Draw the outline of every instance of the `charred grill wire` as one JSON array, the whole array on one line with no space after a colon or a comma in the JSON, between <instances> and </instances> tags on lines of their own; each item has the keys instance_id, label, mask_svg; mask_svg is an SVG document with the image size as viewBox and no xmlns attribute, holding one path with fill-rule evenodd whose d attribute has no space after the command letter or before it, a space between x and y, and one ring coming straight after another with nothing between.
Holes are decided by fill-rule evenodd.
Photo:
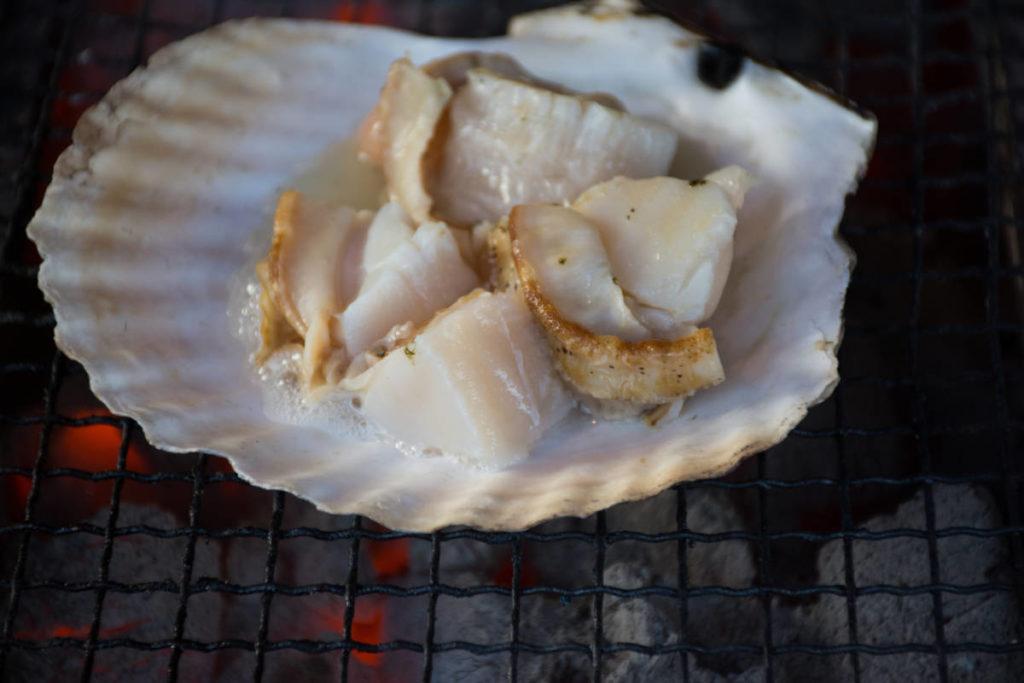
<instances>
[{"instance_id":1,"label":"charred grill wire","mask_svg":"<svg viewBox=\"0 0 1024 683\"><path fill-rule=\"evenodd\" d=\"M254 13L396 25L446 36L502 33L508 16L555 2L328 0L244 3L227 0L15 0L0 7L0 469L0 680L64 678L281 679L287 672L360 681L375 675L442 681L460 677L579 680L696 679L747 672L755 678L1010 680L1024 672L1020 434L1024 428L1024 273L1020 259L1021 124L1024 117L1024 9L1008 0L813 3L807 0L687 3L678 17L717 37L699 52L699 77L711 88L726 89L752 61L771 60L876 113L881 127L874 160L840 230L859 256L847 302L841 384L784 443L720 479L687 483L648 501L626 504L584 520L559 520L522 533L488 533L459 528L421 535L388 531L364 519L325 515L287 494L253 490L218 457L162 454L149 446L130 420L107 414L91 395L83 369L54 350L52 313L34 285L39 261L23 232L80 113L157 48L225 19ZM673 14L676 3L650 2L649 10ZM744 45L757 57L751 61L731 45Z\"/></svg>"}]
</instances>

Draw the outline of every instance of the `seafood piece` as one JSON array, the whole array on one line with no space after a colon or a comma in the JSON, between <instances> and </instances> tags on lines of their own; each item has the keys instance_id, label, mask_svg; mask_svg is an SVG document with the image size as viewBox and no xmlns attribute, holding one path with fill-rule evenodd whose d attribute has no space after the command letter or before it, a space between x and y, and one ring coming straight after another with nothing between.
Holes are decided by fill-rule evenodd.
<instances>
[{"instance_id":1,"label":"seafood piece","mask_svg":"<svg viewBox=\"0 0 1024 683\"><path fill-rule=\"evenodd\" d=\"M414 233L400 221L394 220L390 208L388 214L374 223L367 238L364 280L358 294L349 306L335 318L337 325L336 335L342 341L349 356L354 357L388 334L393 327L406 323L419 325L429 320L434 314L474 288L479 283L476 274L463 260L451 230L443 223L431 222L420 225ZM403 238L401 227L409 231Z\"/></svg>"},{"instance_id":2,"label":"seafood piece","mask_svg":"<svg viewBox=\"0 0 1024 683\"><path fill-rule=\"evenodd\" d=\"M566 319L596 334L612 335L631 342L649 338L651 334L637 319L628 306L616 278L612 273L608 257L597 230L583 215L568 207L544 205L525 205L514 208L510 222L514 231L514 242L521 263L532 267L539 288Z\"/></svg>"},{"instance_id":3,"label":"seafood piece","mask_svg":"<svg viewBox=\"0 0 1024 683\"><path fill-rule=\"evenodd\" d=\"M280 330L280 318L286 320L299 336L304 338L303 376L308 386L322 382L321 366L331 349L330 325L333 316L343 310L356 294L360 284L360 264L366 232L372 213L314 199L291 189L280 196L275 213L271 248L261 269L268 296L263 296L263 349L260 355L264 356L286 337Z\"/></svg>"},{"instance_id":4,"label":"seafood piece","mask_svg":"<svg viewBox=\"0 0 1024 683\"><path fill-rule=\"evenodd\" d=\"M472 236L475 243L479 245L478 250L478 261L486 272L486 278L490 287L498 291L518 287L508 231L508 220L505 216L497 225L484 222L474 226Z\"/></svg>"},{"instance_id":5,"label":"seafood piece","mask_svg":"<svg viewBox=\"0 0 1024 683\"><path fill-rule=\"evenodd\" d=\"M423 166L425 153L451 96L451 89L444 79L431 77L404 58L396 61L390 67L386 83L374 109L363 123L359 133L360 150L369 159L381 165L386 179L391 198L397 201L417 224L430 220L432 201L427 193Z\"/></svg>"},{"instance_id":6,"label":"seafood piece","mask_svg":"<svg viewBox=\"0 0 1024 683\"><path fill-rule=\"evenodd\" d=\"M403 243L410 239L413 235L415 228L399 204L395 202L389 202L380 208L375 215L368 229L362 264L364 274L374 270Z\"/></svg>"},{"instance_id":7,"label":"seafood piece","mask_svg":"<svg viewBox=\"0 0 1024 683\"><path fill-rule=\"evenodd\" d=\"M276 303L272 291L269 264L265 259L257 264L255 269L260 287L259 305L260 313L260 345L254 356L254 360L257 365L262 365L274 351L288 344L301 343L302 337L290 323Z\"/></svg>"},{"instance_id":8,"label":"seafood piece","mask_svg":"<svg viewBox=\"0 0 1024 683\"><path fill-rule=\"evenodd\" d=\"M454 225L468 227L485 220L497 220L517 204L570 201L591 185L621 175L640 178L665 174L676 150L677 134L666 126L627 114L580 96L567 95L511 79L482 67L468 70L466 84L453 96L448 112L445 134L436 141L436 171L428 176L428 194L433 198L434 214Z\"/></svg>"},{"instance_id":9,"label":"seafood piece","mask_svg":"<svg viewBox=\"0 0 1024 683\"><path fill-rule=\"evenodd\" d=\"M712 173L702 180L687 181L666 177L635 180L619 177L588 189L573 203L573 208L597 227L619 284L635 303L634 311L656 337L672 339L709 317L717 306L731 266L733 237L739 209L750 181L749 175L739 167L731 166Z\"/></svg>"},{"instance_id":10,"label":"seafood piece","mask_svg":"<svg viewBox=\"0 0 1024 683\"><path fill-rule=\"evenodd\" d=\"M736 215L750 181L745 171L733 165L699 180L689 182L667 177L633 180L619 177L590 188L570 207L534 205L514 207L508 225L517 276L526 300L549 337L563 375L590 401L587 405L605 416L623 416L679 399L724 380L724 373L711 330L694 327L714 312L729 272Z\"/></svg>"},{"instance_id":11,"label":"seafood piece","mask_svg":"<svg viewBox=\"0 0 1024 683\"><path fill-rule=\"evenodd\" d=\"M304 336L310 327L325 311L334 312L344 307L359 287L359 260L366 229L373 214L312 199L297 191L291 190L282 193L275 212L272 244L266 261L273 301L297 332Z\"/></svg>"},{"instance_id":12,"label":"seafood piece","mask_svg":"<svg viewBox=\"0 0 1024 683\"><path fill-rule=\"evenodd\" d=\"M563 419L573 405L569 394L554 371L545 342L520 297L514 292L490 293L477 289L437 315L419 334L401 348L395 349L358 379L365 387L362 396L363 413L404 444L423 450L435 449L478 464L496 466L523 459L544 430Z\"/></svg>"},{"instance_id":13,"label":"seafood piece","mask_svg":"<svg viewBox=\"0 0 1024 683\"><path fill-rule=\"evenodd\" d=\"M607 417L625 417L687 396L724 380L724 373L711 329L692 329L672 340L656 339L633 317L614 278L595 230L582 215L567 207L521 206L512 210L508 225L519 288L532 313L546 333L561 373L583 396L596 400L586 403L592 411ZM577 271L573 277L563 276L560 269L568 267L575 258Z\"/></svg>"}]
</instances>

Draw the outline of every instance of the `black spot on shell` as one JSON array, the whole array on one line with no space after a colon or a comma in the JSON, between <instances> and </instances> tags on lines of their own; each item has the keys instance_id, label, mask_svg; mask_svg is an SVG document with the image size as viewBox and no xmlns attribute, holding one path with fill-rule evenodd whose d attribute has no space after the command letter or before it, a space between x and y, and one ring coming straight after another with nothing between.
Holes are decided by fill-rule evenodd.
<instances>
[{"instance_id":1,"label":"black spot on shell","mask_svg":"<svg viewBox=\"0 0 1024 683\"><path fill-rule=\"evenodd\" d=\"M697 74L702 83L715 90L722 90L732 84L741 72L745 59L744 55L735 47L727 44L710 41L706 41L700 44L697 59Z\"/></svg>"},{"instance_id":2,"label":"black spot on shell","mask_svg":"<svg viewBox=\"0 0 1024 683\"><path fill-rule=\"evenodd\" d=\"M689 187L699 187L707 184L707 180L703 179L698 179L689 181Z\"/></svg>"}]
</instances>

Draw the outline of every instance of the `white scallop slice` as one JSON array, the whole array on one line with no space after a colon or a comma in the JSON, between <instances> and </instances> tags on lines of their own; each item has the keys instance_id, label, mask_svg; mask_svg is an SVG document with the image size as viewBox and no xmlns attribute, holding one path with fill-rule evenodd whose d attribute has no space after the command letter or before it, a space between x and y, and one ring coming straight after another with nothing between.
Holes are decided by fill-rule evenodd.
<instances>
[{"instance_id":1,"label":"white scallop slice","mask_svg":"<svg viewBox=\"0 0 1024 683\"><path fill-rule=\"evenodd\" d=\"M274 296L285 315L300 334L305 334L315 320L339 312L355 295L358 288L362 247L371 214L365 211L356 211L349 207L315 200L295 191L286 191L281 197L275 214L273 246L268 257L269 271Z\"/></svg>"},{"instance_id":2,"label":"white scallop slice","mask_svg":"<svg viewBox=\"0 0 1024 683\"><path fill-rule=\"evenodd\" d=\"M389 202L380 208L376 213L367 231L366 241L363 256L362 266L364 273L371 272L378 267L402 244L412 238L415 228L402 208L397 202Z\"/></svg>"},{"instance_id":3,"label":"white scallop slice","mask_svg":"<svg viewBox=\"0 0 1024 683\"><path fill-rule=\"evenodd\" d=\"M667 340L656 339L632 315L613 276L595 227L571 207L515 206L508 219L508 232L518 285L515 291L520 292L546 336L561 375L578 391L588 412L610 418L634 418L649 409L679 401L722 382L725 377L712 330L691 327ZM561 271L574 256L580 261L575 277L564 276Z\"/></svg>"},{"instance_id":4,"label":"white scallop slice","mask_svg":"<svg viewBox=\"0 0 1024 683\"><path fill-rule=\"evenodd\" d=\"M875 134L874 120L776 70L747 60L734 82L719 90L706 87L697 76L699 36L659 17L616 11L597 17L590 2L515 19L509 36L477 40L428 38L385 28L290 20L236 20L165 47L82 116L28 232L43 258L38 282L55 312L57 345L87 370L92 388L113 412L135 418L152 444L170 452L207 452L227 456L240 476L261 486L293 492L329 512L365 514L392 528L427 531L458 523L493 529L520 529L559 515L584 515L621 501L651 495L679 481L722 473L750 454L776 444L835 386L844 297L853 257L835 233L846 199L863 172ZM486 470L444 458L412 457L386 439L370 438L343 393L313 407L295 401L291 386L261 379L250 357L259 344L258 322L248 313L255 305L254 263L267 252L276 198L338 143L352 137L377 100L391 62L405 54L417 65L464 50L507 53L540 77L580 91L610 91L635 115L668 125L680 137L679 174L694 178L735 163L757 178L739 213L731 272L708 327L713 328L727 380L688 399L682 415L653 429L643 420L598 421L572 413L533 444L527 458Z\"/></svg>"},{"instance_id":5,"label":"white scallop slice","mask_svg":"<svg viewBox=\"0 0 1024 683\"><path fill-rule=\"evenodd\" d=\"M708 319L717 307L731 267L733 236L749 177L742 169L732 167L718 171L704 180L690 181L664 177L637 180L619 177L587 189L572 206L598 228L618 283L638 304L636 311L640 320L658 336L670 339L680 335L689 327ZM721 186L715 179L722 178Z\"/></svg>"},{"instance_id":6,"label":"white scallop slice","mask_svg":"<svg viewBox=\"0 0 1024 683\"><path fill-rule=\"evenodd\" d=\"M466 83L451 99L446 134L439 139L438 168L428 178L434 213L453 224L468 227L482 221L500 219L515 205L530 203L558 203L571 200L588 187L618 175L646 177L666 174L675 153L677 136L669 127L616 110L582 96L556 93L544 88L514 80L482 68L468 70Z\"/></svg>"},{"instance_id":7,"label":"white scallop slice","mask_svg":"<svg viewBox=\"0 0 1024 683\"><path fill-rule=\"evenodd\" d=\"M545 205L522 205L513 210L516 238L521 255L533 267L539 287L565 318L597 334L611 335L630 341L650 338L650 333L637 319L626 303L621 289L616 282L601 238L594 225L578 212L568 207Z\"/></svg>"},{"instance_id":8,"label":"white scallop slice","mask_svg":"<svg viewBox=\"0 0 1024 683\"><path fill-rule=\"evenodd\" d=\"M323 381L323 365L332 351L331 320L355 297L361 277L361 263L367 229L372 213L312 198L298 191L290 190L282 193L275 211L272 244L261 273L271 297L261 299L264 320L261 331L268 327L273 316L278 310L304 339L302 373L306 386L315 386ZM277 311L267 310L272 302ZM264 333L264 344L269 341Z\"/></svg>"},{"instance_id":9,"label":"white scallop slice","mask_svg":"<svg viewBox=\"0 0 1024 683\"><path fill-rule=\"evenodd\" d=\"M387 79L376 105L361 127L360 144L363 153L382 166L391 197L399 203L417 224L431 219L432 198L426 193L423 162L426 151L451 96L451 89L443 79L432 77L415 67L406 57L395 61L389 68Z\"/></svg>"},{"instance_id":10,"label":"white scallop slice","mask_svg":"<svg viewBox=\"0 0 1024 683\"><path fill-rule=\"evenodd\" d=\"M420 226L402 241L388 245L384 243L385 237L378 232L373 243L375 250L386 246L392 250L377 262L367 263L365 278L357 296L336 318L338 334L350 358L361 353L386 335L394 326L409 323L419 325L427 321L437 312L477 286L477 275L463 260L458 246L449 228L441 222L430 222Z\"/></svg>"},{"instance_id":11,"label":"white scallop slice","mask_svg":"<svg viewBox=\"0 0 1024 683\"><path fill-rule=\"evenodd\" d=\"M525 458L544 432L567 415L573 403L554 371L545 343L522 299L514 292L490 293L477 289L441 313L405 346L395 349L359 379L366 386L362 394L363 412L393 437L418 450L443 452L478 465L497 467Z\"/></svg>"}]
</instances>

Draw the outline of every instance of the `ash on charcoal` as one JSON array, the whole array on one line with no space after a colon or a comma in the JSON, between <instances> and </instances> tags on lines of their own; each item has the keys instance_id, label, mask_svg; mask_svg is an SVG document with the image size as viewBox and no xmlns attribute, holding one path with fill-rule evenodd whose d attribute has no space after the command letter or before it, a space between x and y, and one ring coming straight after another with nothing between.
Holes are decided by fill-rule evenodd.
<instances>
[{"instance_id":1,"label":"ash on charcoal","mask_svg":"<svg viewBox=\"0 0 1024 683\"><path fill-rule=\"evenodd\" d=\"M436 630L437 642L460 641L481 644L505 644L509 642L511 600L504 596L478 596L473 598L455 599L442 596L438 601ZM503 679L507 674L510 659L508 653L476 655L464 650L454 650L434 654L434 677L439 681L489 682Z\"/></svg>"},{"instance_id":2,"label":"ash on charcoal","mask_svg":"<svg viewBox=\"0 0 1024 683\"><path fill-rule=\"evenodd\" d=\"M502 559L510 555L510 545L488 543L468 538L456 538L440 543L439 570L440 580L444 583L460 586L480 585L481 576L490 576L496 572ZM410 546L409 575L415 577L429 579L432 545L428 542L417 542Z\"/></svg>"},{"instance_id":3,"label":"ash on charcoal","mask_svg":"<svg viewBox=\"0 0 1024 683\"><path fill-rule=\"evenodd\" d=\"M682 678L682 657L674 653L653 655L621 648L629 645L662 647L679 642L680 624L679 603L672 599L648 595L632 598L622 598L609 594L604 597L602 613L604 644L619 646L621 651L605 653L601 678L607 681L678 680ZM549 628L562 633L555 642L562 644L575 641L589 646L593 635L593 603L589 599L575 601L562 609L556 618L552 618L552 600L532 603L525 611L523 619L528 623L539 621L546 622ZM522 668L525 680L587 681L592 677L592 660L574 653L559 654L528 659ZM604 570L605 586L642 588L653 586L654 570L641 561L617 562ZM723 673L704 666L702 662L691 657L689 661L690 681L732 681L743 682L763 679L763 672L755 667L744 670ZM691 636L691 643L706 635L703 628ZM727 620L728 609L722 609L721 619ZM721 625L712 621L712 629Z\"/></svg>"},{"instance_id":4,"label":"ash on charcoal","mask_svg":"<svg viewBox=\"0 0 1024 683\"><path fill-rule=\"evenodd\" d=\"M96 596L95 591L29 590L22 593L14 628L15 636L37 641L55 637L88 639ZM130 638L145 641L173 638L173 620L180 598L177 592L163 589L138 593L107 592L98 638ZM141 581L170 579L176 585L180 579L182 551L180 545L172 540L143 535L130 535L115 538L109 580L130 583ZM94 534L78 533L59 537L36 535L30 541L29 560L40 576L47 576L67 565L82 565L86 563L68 562L69 558L96 557L96 563L87 565L90 574L75 579L94 582L98 577L103 538ZM7 672L11 681L72 680L80 677L85 653L79 649L62 648L42 651L12 649ZM151 652L120 648L97 651L93 676L97 680L154 680L165 674L170 651ZM122 503L118 526L144 525L157 529L177 529L177 520L172 514L154 507ZM189 622L217 624L221 618L219 602L190 603ZM214 557L197 558L196 571L216 576L218 563ZM86 521L103 528L107 522L107 512L101 512ZM67 623L73 614L80 622ZM162 573L154 574L155 567L164 568ZM207 665L212 656L206 655Z\"/></svg>"},{"instance_id":5,"label":"ash on charcoal","mask_svg":"<svg viewBox=\"0 0 1024 683\"><path fill-rule=\"evenodd\" d=\"M298 536L279 539L273 573L274 582L285 591L274 594L270 604L268 635L270 641L294 640L337 641L343 637L345 605L344 596L317 592L311 588L321 584L344 584L348 573L352 542L347 539L325 541ZM219 552L220 568L210 575L196 573L197 577L224 578L242 585L259 585L266 579L268 544L265 537L225 539L203 550ZM222 601L221 620L203 633L202 639L207 641L233 637L252 642L257 639L262 610L261 593L246 595L210 594ZM339 651L324 657L313 657L299 650L286 649L275 652L265 663L267 675L272 679L286 671L312 676L319 675L325 667L337 679L341 659ZM289 499L281 530L299 528L338 529L351 527L352 516L328 516L305 502ZM222 652L220 666L229 674L220 674L218 678L250 680L255 666L255 656L249 651L229 650ZM368 602L362 605L357 602L360 630L364 623L375 624L379 617ZM359 640L368 640L363 630L352 635ZM360 576L368 577L367 569L360 565ZM256 521L269 526L270 518ZM353 669L359 669L361 662L353 661ZM288 590L298 590L300 595L290 595ZM189 625L194 621L190 610Z\"/></svg>"},{"instance_id":6,"label":"ash on charcoal","mask_svg":"<svg viewBox=\"0 0 1024 683\"><path fill-rule=\"evenodd\" d=\"M679 560L686 555L686 587L691 590L711 587L744 588L754 584L756 575L754 557L748 542L741 540L717 540L713 542L689 541L682 550L676 541L649 543L635 542L611 545L608 553L609 567L620 561L623 567L645 567L644 572L620 570L617 579L626 583L610 584L606 576L606 584L629 588L645 585L662 585L677 587L679 583ZM723 595L707 594L688 598L685 640L691 644L711 647L745 642L763 626L763 610L758 599ZM745 525L732 497L725 491L710 488L686 489L686 529L699 534L715 534L745 530ZM673 532L677 527L677 491L670 490L650 499L617 506L608 511L609 528L651 530L655 533ZM760 664L758 655L730 655L702 654L695 657L696 669L706 669L708 674L737 675ZM672 632L680 632L680 605L662 601L677 625Z\"/></svg>"},{"instance_id":7,"label":"ash on charcoal","mask_svg":"<svg viewBox=\"0 0 1024 683\"><path fill-rule=\"evenodd\" d=\"M625 599L607 593L603 600L604 641L610 645L627 643L660 647L677 641L681 622L680 602L670 595L644 595ZM530 592L521 598L520 641L547 646L592 646L594 598ZM619 541L607 545L603 581L606 586L625 589L674 588L678 585L680 550L678 539L657 542ZM511 600L506 596L476 596L472 598L440 598L438 602L438 638L497 644L507 643L511 632ZM759 602L728 596L707 595L689 600L687 642L712 646L740 642L763 618ZM532 542L524 548L523 587L530 588L530 575L541 585L568 589L593 585L595 551L592 542L563 540L556 543ZM684 550L689 586L749 586L755 577L753 556L746 542L689 543ZM495 571L505 559L502 548L469 541L449 541L442 544L441 573L443 581L463 586L493 584ZM650 534L676 531L677 498L673 490L656 497L614 507L607 514L608 531L643 529ZM689 490L686 519L688 529L704 533L742 530L742 521L730 497L714 489ZM605 654L603 674L606 680L660 680L680 677L682 663L679 654L655 656L627 651ZM523 680L590 680L593 666L589 655L577 651L545 654L522 653L518 662ZM458 650L439 654L434 660L437 680L491 681L505 676L510 662L508 653L479 657ZM688 658L692 680L739 680L760 676L758 657L702 656ZM536 529L544 534L587 531L588 522L562 518ZM411 565L423 575L423 559L414 559Z\"/></svg>"},{"instance_id":8,"label":"ash on charcoal","mask_svg":"<svg viewBox=\"0 0 1024 683\"><path fill-rule=\"evenodd\" d=\"M579 534L579 537L561 536L555 541L534 541L526 543L524 553L539 584L565 589L581 588L593 585L597 548L591 537L594 532L595 523L593 519L561 518L543 524L536 528L537 532L549 535L560 534Z\"/></svg>"},{"instance_id":9,"label":"ash on charcoal","mask_svg":"<svg viewBox=\"0 0 1024 683\"><path fill-rule=\"evenodd\" d=\"M913 643L931 646L937 637L931 592L916 595L862 594L856 600L856 622L862 643L891 645ZM942 592L943 626L946 643L973 642L1005 643L1017 640L1017 609L1011 592L994 590L960 595ZM874 585L909 587L931 584L925 540L905 537L891 540L853 540L853 575L859 588ZM1007 551L1001 539L954 535L937 540L937 556L941 581L964 586L1008 582ZM821 599L790 610L775 604L777 629L776 642L799 643L849 643L847 603L844 599ZM998 511L986 489L967 486L935 486L933 494L937 528L962 525L967 519L974 528L994 528L1000 524ZM862 680L882 681L929 680L938 678L938 660L934 654L915 653L895 655L859 655ZM952 653L947 656L950 681L1012 680L1024 664L1019 654L997 656L978 653ZM853 680L852 665L847 657L805 657L780 660L789 679ZM873 531L923 527L925 518L924 492L920 492L891 514L870 519L863 528ZM845 560L841 541L825 544L817 560L822 585L845 584Z\"/></svg>"},{"instance_id":10,"label":"ash on charcoal","mask_svg":"<svg viewBox=\"0 0 1024 683\"><path fill-rule=\"evenodd\" d=\"M679 632L678 608L673 601L649 597L634 598L620 598L608 595L605 599L604 612L604 636L606 641L617 643L634 643L642 645L666 645L677 641ZM627 652L609 654L605 662L605 671L609 680L665 680L681 678L681 662L678 655L651 656L641 653ZM620 562L606 568L604 575L605 585L639 587L652 585L653 576L649 568L641 564Z\"/></svg>"}]
</instances>

